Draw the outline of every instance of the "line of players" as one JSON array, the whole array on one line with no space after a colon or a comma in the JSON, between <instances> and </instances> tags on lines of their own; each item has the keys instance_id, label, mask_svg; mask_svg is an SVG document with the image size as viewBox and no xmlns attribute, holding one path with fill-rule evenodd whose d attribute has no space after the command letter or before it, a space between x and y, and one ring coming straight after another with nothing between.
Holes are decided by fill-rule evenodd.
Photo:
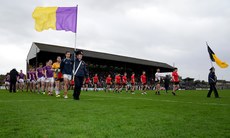
<instances>
[{"instance_id":1,"label":"line of players","mask_svg":"<svg viewBox=\"0 0 230 138\"><path fill-rule=\"evenodd\" d=\"M60 93L60 82L63 78L58 77L60 70L61 57L57 57L57 62L56 62L52 64L52 60L47 61L45 66L44 67L42 63L40 63L38 68L35 71L35 68L30 67L30 68L26 75L25 75L21 69L19 73L18 72L17 80L17 84L16 86L18 91L24 91L24 87L26 90L27 91L36 92L45 94L46 91L48 94L49 95L53 95L53 87L55 83L55 87L56 95L59 95ZM6 89L10 84L10 75L8 72L5 79L5 83Z\"/></svg>"},{"instance_id":2,"label":"line of players","mask_svg":"<svg viewBox=\"0 0 230 138\"><path fill-rule=\"evenodd\" d=\"M52 60L47 61L45 66L44 67L42 63L40 63L38 68L35 69L35 68L30 67L30 68L26 75L25 75L21 69L19 73L18 72L17 80L17 84L16 86L18 91L24 91L24 87L26 90L27 91L36 92L45 94L47 92L48 95L53 95L53 87L55 83L55 88L56 96L59 97L60 97L60 81L64 80L63 79L63 77L58 74L60 74L60 70L61 58L59 55L56 62L52 64ZM10 76L11 75L7 74L5 79L5 83L6 89L10 82Z\"/></svg>"},{"instance_id":3,"label":"line of players","mask_svg":"<svg viewBox=\"0 0 230 138\"><path fill-rule=\"evenodd\" d=\"M26 87L26 91L30 90L32 92L36 92L51 95L52 97L54 87L55 85L55 89L56 97L60 97L60 95L61 85L62 80L64 83L64 94L63 96L66 100L68 97L68 89L72 86L73 88L74 82L70 80L72 80L72 78L71 73L72 75L73 59L69 56L71 56L71 52L67 51L64 59L62 61L60 56L57 57L57 61L53 64L52 60L47 61L45 67L41 62L39 65L36 69L31 67L30 68L26 76L21 69L20 73L17 73L17 77L18 89L19 91L23 91L25 86ZM15 89L14 87L14 91L15 93ZM7 81L7 76L6 79ZM4 83L7 84L9 83Z\"/></svg>"},{"instance_id":4,"label":"line of players","mask_svg":"<svg viewBox=\"0 0 230 138\"><path fill-rule=\"evenodd\" d=\"M18 76L18 84L19 90L23 91L25 82L26 84L26 91L30 90L32 92L36 92L45 94L46 91L48 95L53 95L53 87L55 84L55 89L56 97L60 97L60 89L62 85L59 83L63 80L63 76L60 72L60 65L62 61L60 56L58 56L56 62L52 64L52 60L50 60L46 62L46 66L42 67L44 66L40 63L39 66L35 71L35 68L30 68L26 76L20 69L20 72ZM124 89L127 93L129 88L128 84L127 73L126 73L122 76L122 78L120 73L119 73L115 76L114 81L114 87L113 92L121 93L122 89ZM176 96L175 91L179 89L179 77L177 72L177 68L176 67L172 74L173 90L172 94ZM160 74L160 69L157 69L157 71L155 75L155 86L156 94L160 94L161 87L160 85L162 78ZM146 93L148 87L147 83L147 79L145 71L143 71L141 76L140 77L142 94L147 94L147 91ZM132 73L131 77L130 78L130 90L132 94L136 94L134 92L136 88L136 82L135 73ZM65 90L64 98L67 98L67 93L68 89L71 85L71 78L69 77L64 77L64 92ZM111 87L113 83L111 76L112 75L108 75L105 81L106 86L104 90L108 92L113 89ZM97 74L94 74L96 75L92 78L94 87L94 91L98 91L97 87L99 83L99 79ZM89 77L85 79L83 89L87 91L90 83L92 83L91 82Z\"/></svg>"},{"instance_id":5,"label":"line of players","mask_svg":"<svg viewBox=\"0 0 230 138\"><path fill-rule=\"evenodd\" d=\"M127 73L125 72L122 77L120 73L117 73L117 75L115 75L114 82L114 87L113 92L119 93L123 90L121 89L125 89L126 92L128 92L129 88L128 84ZM83 90L87 91L89 86L89 84L93 83L94 88L93 89L94 91L98 91L98 87L99 81L98 74L94 74L96 75L92 78L92 82L90 81L90 77L86 78L85 82L83 85ZM176 93L175 93L179 88L179 76L177 72L177 68L176 67L172 73L173 90L172 93L175 97ZM155 75L155 90L156 90L155 94L160 95L161 85L160 86L163 76L160 75L160 69L157 69L157 71ZM142 91L141 94L147 94L147 92L146 92L148 87L147 82L146 72L144 71L143 70L141 77L140 75L141 86L140 90ZM136 83L135 73L133 72L130 78L130 82L129 82L131 86L130 88L130 92L135 95ZM111 91L112 89L111 87L113 83L112 80L110 73L106 78L105 81L106 86L104 87L104 91L107 92ZM168 86L164 86L166 87L166 92L167 92L169 84L169 79L167 83Z\"/></svg>"}]
</instances>

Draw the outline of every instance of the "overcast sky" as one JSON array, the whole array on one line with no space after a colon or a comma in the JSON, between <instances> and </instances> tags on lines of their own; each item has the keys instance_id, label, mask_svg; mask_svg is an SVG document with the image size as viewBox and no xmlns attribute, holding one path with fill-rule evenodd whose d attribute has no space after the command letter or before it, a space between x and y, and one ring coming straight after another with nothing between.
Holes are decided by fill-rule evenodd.
<instances>
[{"instance_id":1,"label":"overcast sky","mask_svg":"<svg viewBox=\"0 0 230 138\"><path fill-rule=\"evenodd\" d=\"M49 30L41 32L36 32L34 28L34 21L32 17L33 10L38 6L51 6L68 7L78 5L79 9L78 19L77 46L78 48L127 56L150 60L163 62L170 65L174 65L179 68L178 74L183 77L191 77L196 79L207 80L207 76L211 65L205 42L207 41L212 49L220 59L230 64L230 1L228 0L77 0L19 0L8 0L6 1L1 1L0 12L0 49L0 56L1 60L0 67L0 74L6 74L10 69L15 68L18 70L23 69L25 73L26 65L26 58L33 41L34 42L46 43L70 47L74 47L74 42L75 34L71 32ZM214 63L218 79L225 79L230 81L230 66L226 69L221 69Z\"/></svg>"}]
</instances>

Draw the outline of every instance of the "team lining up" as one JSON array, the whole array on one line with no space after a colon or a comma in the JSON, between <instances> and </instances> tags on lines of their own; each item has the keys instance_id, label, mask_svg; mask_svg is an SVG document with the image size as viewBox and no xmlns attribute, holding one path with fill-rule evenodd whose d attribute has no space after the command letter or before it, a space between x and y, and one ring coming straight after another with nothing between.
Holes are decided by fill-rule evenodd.
<instances>
[{"instance_id":1,"label":"team lining up","mask_svg":"<svg viewBox=\"0 0 230 138\"><path fill-rule=\"evenodd\" d=\"M97 85L98 86L99 82L100 84L97 72L93 78L92 76L92 82L86 69L80 67L82 66L86 66L85 61L81 62L78 66L75 66L75 74L73 74L74 60L69 51L67 51L65 55L66 56L62 61L60 56L57 57L57 61L53 64L52 60L47 61L45 67L41 62L38 68L30 68L26 76L21 70L17 77L19 90L23 91L24 87L26 86L26 90L30 90L32 92L36 92L50 95L53 96L53 89L55 88L56 97L60 97L60 90L64 88L64 98L68 98L67 94L69 89L74 88L76 82L73 76L79 76L84 78L83 84L83 89L87 91L91 83L94 91L98 91ZM104 82L106 86L104 90L110 92L112 89L114 93L115 92L119 93L122 91L123 87L127 93L129 89L132 94L135 94L136 82L135 73L133 72L130 78L130 82L128 80L126 71L122 77L120 73L115 74L114 82L110 74L109 73ZM177 68L176 67L172 73L173 90L171 94L176 95L175 91L179 89L179 76L177 72ZM143 71L140 77L140 84L141 82L140 90L142 90L141 94L148 94L146 93L148 87L147 83L147 79L145 71ZM160 95L161 86L160 86L162 78L160 74L160 69L157 69L155 76L155 86L156 94ZM79 50L76 54L76 60L82 61L83 52ZM62 80L64 83L64 87L61 84ZM7 81L9 77L7 74L6 81ZM25 82L27 83L24 86ZM112 85L114 87L113 90Z\"/></svg>"}]
</instances>

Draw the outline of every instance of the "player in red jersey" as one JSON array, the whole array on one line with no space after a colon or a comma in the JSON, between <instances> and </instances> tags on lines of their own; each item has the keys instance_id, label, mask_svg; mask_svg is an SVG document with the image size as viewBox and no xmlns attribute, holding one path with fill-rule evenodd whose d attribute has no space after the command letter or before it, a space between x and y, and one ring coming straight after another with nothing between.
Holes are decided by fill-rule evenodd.
<instances>
[{"instance_id":1,"label":"player in red jersey","mask_svg":"<svg viewBox=\"0 0 230 138\"><path fill-rule=\"evenodd\" d=\"M127 73L125 72L122 78L122 84L126 91L126 94L128 92L127 79Z\"/></svg>"},{"instance_id":2,"label":"player in red jersey","mask_svg":"<svg viewBox=\"0 0 230 138\"><path fill-rule=\"evenodd\" d=\"M109 93L110 89L110 88L112 84L112 79L110 74L109 74L106 79L106 87L105 92L108 91Z\"/></svg>"},{"instance_id":3,"label":"player in red jersey","mask_svg":"<svg viewBox=\"0 0 230 138\"><path fill-rule=\"evenodd\" d=\"M121 90L120 91L121 85L121 80L120 73L118 73L115 77L115 86L114 91L119 93Z\"/></svg>"},{"instance_id":4,"label":"player in red jersey","mask_svg":"<svg viewBox=\"0 0 230 138\"><path fill-rule=\"evenodd\" d=\"M93 77L94 91L98 91L97 86L99 81L98 76L96 73L94 77Z\"/></svg>"},{"instance_id":5,"label":"player in red jersey","mask_svg":"<svg viewBox=\"0 0 230 138\"><path fill-rule=\"evenodd\" d=\"M141 77L140 77L142 85L142 89L144 91L140 94L148 94L146 93L147 87L147 82L146 73L147 72L143 71Z\"/></svg>"},{"instance_id":6,"label":"player in red jersey","mask_svg":"<svg viewBox=\"0 0 230 138\"><path fill-rule=\"evenodd\" d=\"M179 88L179 76L177 72L179 70L176 68L174 68L174 71L172 73L172 77L173 87L173 91L172 93L175 97L176 93L175 93Z\"/></svg>"},{"instance_id":7,"label":"player in red jersey","mask_svg":"<svg viewBox=\"0 0 230 138\"><path fill-rule=\"evenodd\" d=\"M134 93L135 87L135 73L133 72L131 76L131 93L134 94L136 93Z\"/></svg>"},{"instance_id":8,"label":"player in red jersey","mask_svg":"<svg viewBox=\"0 0 230 138\"><path fill-rule=\"evenodd\" d=\"M85 91L88 91L88 87L90 82L90 77L89 77L85 79L84 87L86 87L82 89L85 89Z\"/></svg>"}]
</instances>

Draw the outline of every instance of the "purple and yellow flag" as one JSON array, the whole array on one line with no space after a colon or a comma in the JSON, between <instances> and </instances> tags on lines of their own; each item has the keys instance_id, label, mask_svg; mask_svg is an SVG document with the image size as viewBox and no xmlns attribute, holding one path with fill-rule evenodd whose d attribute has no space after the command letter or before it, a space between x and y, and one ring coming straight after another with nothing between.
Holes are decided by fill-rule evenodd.
<instances>
[{"instance_id":1,"label":"purple and yellow flag","mask_svg":"<svg viewBox=\"0 0 230 138\"><path fill-rule=\"evenodd\" d=\"M77 29L76 27L77 25L77 7L36 7L32 15L35 21L35 30L39 32L50 29L50 28L54 30L60 30L71 31L75 33L76 33Z\"/></svg>"},{"instance_id":2,"label":"purple and yellow flag","mask_svg":"<svg viewBox=\"0 0 230 138\"><path fill-rule=\"evenodd\" d=\"M220 60L208 45L207 43L206 43L209 55L212 62L216 62L217 65L222 68L227 68L228 66L228 64L227 63Z\"/></svg>"}]
</instances>

